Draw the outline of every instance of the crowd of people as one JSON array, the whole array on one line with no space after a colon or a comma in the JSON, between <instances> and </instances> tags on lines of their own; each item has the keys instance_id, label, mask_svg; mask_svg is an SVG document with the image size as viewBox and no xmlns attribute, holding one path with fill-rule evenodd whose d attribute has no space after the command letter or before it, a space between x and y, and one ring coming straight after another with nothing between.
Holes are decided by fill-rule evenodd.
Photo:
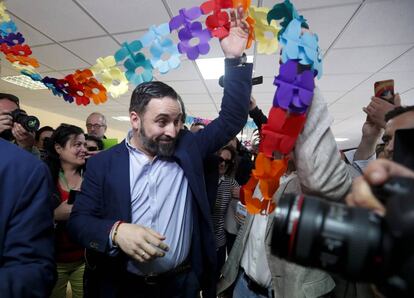
<instances>
[{"instance_id":1,"label":"crowd of people","mask_svg":"<svg viewBox=\"0 0 414 298\"><path fill-rule=\"evenodd\" d=\"M298 297L377 297L378 293L372 285L349 282L322 270L307 268L282 260L271 253L270 244L274 213L249 215L240 200L240 187L248 181L257 152L248 150L236 138L250 116L259 129L268 121L251 94L252 65L241 60L248 38L248 27L241 10L231 13L232 23L229 35L220 41L225 58L224 93L219 116L209 124L195 123L189 128L185 127L185 108L180 96L169 86L161 82L149 82L138 85L132 93L129 111L131 127L123 141L110 149L103 149L107 125L105 116L99 113L89 114L85 125L87 133L80 127L64 123L55 128L44 126L34 132L28 131L9 114L20 106L17 96L0 92L0 260L0 297L67 297L68 293L74 297ZM317 87L305 125L290 156L289 166L272 200L276 202L287 193L318 195L328 200L371 209L382 215L386 213L385 206L370 192L370 186L381 184L394 176L414 177L414 171L392 162L396 130L414 128L414 107L403 107L397 94L393 104L375 97L364 110L368 117L362 128L361 142L356 149L341 155L330 128L333 122L322 94ZM262 198L261 191L257 186L254 197ZM383 138L382 152L376 149Z\"/></svg>"}]
</instances>

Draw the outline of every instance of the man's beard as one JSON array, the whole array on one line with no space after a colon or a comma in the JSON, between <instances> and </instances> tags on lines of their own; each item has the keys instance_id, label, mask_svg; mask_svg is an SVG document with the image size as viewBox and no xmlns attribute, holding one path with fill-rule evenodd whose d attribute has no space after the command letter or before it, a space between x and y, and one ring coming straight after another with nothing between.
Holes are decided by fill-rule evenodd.
<instances>
[{"instance_id":1,"label":"man's beard","mask_svg":"<svg viewBox=\"0 0 414 298\"><path fill-rule=\"evenodd\" d=\"M145 150L154 155L161 157L170 157L173 155L175 148L176 139L166 136L161 136L157 137L154 141L146 136L144 127L142 121L141 123L139 133L139 138ZM163 142L160 141L165 141Z\"/></svg>"}]
</instances>

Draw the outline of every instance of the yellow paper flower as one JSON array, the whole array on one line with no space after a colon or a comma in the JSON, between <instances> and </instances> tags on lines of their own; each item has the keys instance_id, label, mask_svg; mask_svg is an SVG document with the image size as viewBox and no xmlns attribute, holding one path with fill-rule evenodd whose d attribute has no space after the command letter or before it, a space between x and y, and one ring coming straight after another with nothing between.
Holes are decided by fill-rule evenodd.
<instances>
[{"instance_id":1,"label":"yellow paper flower","mask_svg":"<svg viewBox=\"0 0 414 298\"><path fill-rule=\"evenodd\" d=\"M6 10L6 8L3 2L1 2L0 5L0 22L6 22L10 21L10 17L5 10Z\"/></svg>"},{"instance_id":2,"label":"yellow paper flower","mask_svg":"<svg viewBox=\"0 0 414 298\"><path fill-rule=\"evenodd\" d=\"M249 8L249 12L250 16L254 19L256 23L254 28L256 43L257 41L257 50L259 54L272 54L277 52L278 46L278 33L280 30L276 21L273 19L269 26L267 22L267 15L270 9L266 7L259 7L253 6ZM273 35L270 39L267 34Z\"/></svg>"},{"instance_id":3,"label":"yellow paper flower","mask_svg":"<svg viewBox=\"0 0 414 298\"><path fill-rule=\"evenodd\" d=\"M103 85L113 98L116 98L123 94L127 92L129 87L128 85L128 81L123 73L120 68L116 66L116 62L114 56L108 56L104 58L101 57L97 59L97 63L89 69L94 73L95 77L100 77Z\"/></svg>"}]
</instances>

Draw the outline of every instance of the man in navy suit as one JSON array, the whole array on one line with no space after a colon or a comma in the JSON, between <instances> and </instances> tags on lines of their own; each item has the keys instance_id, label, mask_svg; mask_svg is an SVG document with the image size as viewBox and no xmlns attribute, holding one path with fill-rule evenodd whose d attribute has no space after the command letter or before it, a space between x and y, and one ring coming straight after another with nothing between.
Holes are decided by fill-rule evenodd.
<instances>
[{"instance_id":1,"label":"man in navy suit","mask_svg":"<svg viewBox=\"0 0 414 298\"><path fill-rule=\"evenodd\" d=\"M47 166L27 152L10 143L0 139L0 267L0 297L48 297L55 282L54 246L53 235L53 213L52 202L50 198L50 190L51 180Z\"/></svg>"},{"instance_id":2,"label":"man in navy suit","mask_svg":"<svg viewBox=\"0 0 414 298\"><path fill-rule=\"evenodd\" d=\"M244 12L240 9L231 12L231 27L229 36L220 40L225 57L224 95L219 116L203 130L194 134L185 130L180 130L183 108L180 104L177 93L170 87L160 82L152 82L139 85L132 94L130 108L130 120L132 128L127 137L122 143L92 158L88 161L81 192L75 203L68 225L71 235L87 248L89 256L85 292L88 297L198 297L200 286L215 288L215 273L216 253L209 205L206 193L203 171L203 159L223 146L239 132L246 123L251 91L252 64L246 64L244 52L248 35L248 26L244 19Z\"/></svg>"}]
</instances>

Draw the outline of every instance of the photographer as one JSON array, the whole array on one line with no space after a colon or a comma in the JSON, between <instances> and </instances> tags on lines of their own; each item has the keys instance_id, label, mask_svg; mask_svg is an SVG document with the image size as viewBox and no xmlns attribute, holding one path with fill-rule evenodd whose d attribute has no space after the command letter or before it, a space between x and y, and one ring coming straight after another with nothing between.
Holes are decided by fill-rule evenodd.
<instances>
[{"instance_id":1,"label":"photographer","mask_svg":"<svg viewBox=\"0 0 414 298\"><path fill-rule=\"evenodd\" d=\"M35 143L35 133L31 132L24 128L21 124L14 121L11 113L19 108L19 98L11 94L0 93L0 137L8 141L13 141L17 145L22 148L32 153L37 156L41 155L34 145Z\"/></svg>"}]
</instances>

